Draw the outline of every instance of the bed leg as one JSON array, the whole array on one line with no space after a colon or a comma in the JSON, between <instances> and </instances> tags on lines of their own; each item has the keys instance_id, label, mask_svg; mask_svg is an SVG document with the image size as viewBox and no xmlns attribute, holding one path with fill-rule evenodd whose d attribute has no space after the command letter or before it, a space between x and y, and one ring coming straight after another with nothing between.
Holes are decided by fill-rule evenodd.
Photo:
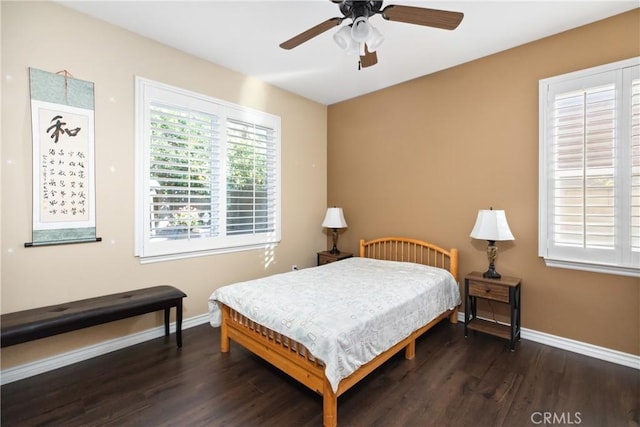
<instances>
[{"instance_id":1,"label":"bed leg","mask_svg":"<svg viewBox=\"0 0 640 427\"><path fill-rule=\"evenodd\" d=\"M458 323L458 313L459 307L455 307L452 311L449 317L450 323Z\"/></svg>"},{"instance_id":2,"label":"bed leg","mask_svg":"<svg viewBox=\"0 0 640 427\"><path fill-rule=\"evenodd\" d=\"M221 326L221 344L220 342L221 347L220 348L222 353L226 353L229 352L230 348L230 340L228 334L227 327L225 323L224 322Z\"/></svg>"},{"instance_id":3,"label":"bed leg","mask_svg":"<svg viewBox=\"0 0 640 427\"><path fill-rule=\"evenodd\" d=\"M221 334L220 348L222 353L227 353L230 349L230 340L228 330L228 322L230 319L230 311L228 307L224 306L222 311Z\"/></svg>"},{"instance_id":4,"label":"bed leg","mask_svg":"<svg viewBox=\"0 0 640 427\"><path fill-rule=\"evenodd\" d=\"M325 375L323 389L323 427L337 427L337 397L332 388L328 380Z\"/></svg>"},{"instance_id":5,"label":"bed leg","mask_svg":"<svg viewBox=\"0 0 640 427\"><path fill-rule=\"evenodd\" d=\"M405 359L407 360L411 360L415 357L416 351L416 343L414 338L405 348Z\"/></svg>"}]
</instances>

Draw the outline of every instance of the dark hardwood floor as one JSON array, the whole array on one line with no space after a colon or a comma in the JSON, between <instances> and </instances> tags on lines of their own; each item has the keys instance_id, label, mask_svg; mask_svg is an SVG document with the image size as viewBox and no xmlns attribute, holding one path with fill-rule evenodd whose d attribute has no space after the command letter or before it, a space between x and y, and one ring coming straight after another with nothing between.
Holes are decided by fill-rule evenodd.
<instances>
[{"instance_id":1,"label":"dark hardwood floor","mask_svg":"<svg viewBox=\"0 0 640 427\"><path fill-rule=\"evenodd\" d=\"M401 352L338 399L338 421L340 426L516 426L539 425L640 426L640 371L527 341L519 341L515 353L508 350L506 341L476 333L465 339L462 324L454 325L444 321L418 340L415 360L406 361ZM3 427L20 426L322 426L322 401L320 397L234 343L228 355L219 352L219 330L203 325L183 331L183 349L177 349L173 340L157 339L57 370L1 386L1 422Z\"/></svg>"}]
</instances>

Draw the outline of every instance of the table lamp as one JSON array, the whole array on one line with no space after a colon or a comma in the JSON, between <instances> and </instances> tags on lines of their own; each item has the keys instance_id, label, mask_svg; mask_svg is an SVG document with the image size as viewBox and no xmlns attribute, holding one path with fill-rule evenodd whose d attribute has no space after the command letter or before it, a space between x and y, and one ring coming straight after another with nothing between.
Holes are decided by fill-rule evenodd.
<instances>
[{"instance_id":1,"label":"table lamp","mask_svg":"<svg viewBox=\"0 0 640 427\"><path fill-rule=\"evenodd\" d=\"M339 228L346 228L347 226L346 220L345 220L342 208L336 207L328 208L323 222L321 227L331 228L333 233L333 247L330 251L331 254L339 254L340 252L337 247L338 231Z\"/></svg>"},{"instance_id":2,"label":"table lamp","mask_svg":"<svg viewBox=\"0 0 640 427\"><path fill-rule=\"evenodd\" d=\"M502 277L495 269L495 262L497 255L497 247L495 243L497 241L515 240L515 239L509 228L504 210L479 210L476 222L470 235L473 239L488 240L487 254L489 262L489 267L487 271L483 273L483 277L487 278L498 279Z\"/></svg>"}]
</instances>

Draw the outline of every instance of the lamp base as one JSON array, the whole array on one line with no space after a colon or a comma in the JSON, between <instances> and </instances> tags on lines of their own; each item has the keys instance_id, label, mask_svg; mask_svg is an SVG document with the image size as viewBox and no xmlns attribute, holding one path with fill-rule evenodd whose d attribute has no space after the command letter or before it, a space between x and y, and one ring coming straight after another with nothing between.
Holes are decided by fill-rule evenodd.
<instances>
[{"instance_id":1,"label":"lamp base","mask_svg":"<svg viewBox=\"0 0 640 427\"><path fill-rule=\"evenodd\" d=\"M483 277L493 279L500 279L501 275L495 270L495 260L497 256L497 247L494 240L488 241L487 254L489 262L489 266L487 272L483 273Z\"/></svg>"},{"instance_id":2,"label":"lamp base","mask_svg":"<svg viewBox=\"0 0 640 427\"><path fill-rule=\"evenodd\" d=\"M333 228L332 232L333 246L331 250L328 252L331 254L339 254L340 252L337 247L338 232L337 228Z\"/></svg>"},{"instance_id":3,"label":"lamp base","mask_svg":"<svg viewBox=\"0 0 640 427\"><path fill-rule=\"evenodd\" d=\"M490 267L487 271L483 273L483 277L486 278L495 279L499 279L502 277L501 276L494 268Z\"/></svg>"}]
</instances>

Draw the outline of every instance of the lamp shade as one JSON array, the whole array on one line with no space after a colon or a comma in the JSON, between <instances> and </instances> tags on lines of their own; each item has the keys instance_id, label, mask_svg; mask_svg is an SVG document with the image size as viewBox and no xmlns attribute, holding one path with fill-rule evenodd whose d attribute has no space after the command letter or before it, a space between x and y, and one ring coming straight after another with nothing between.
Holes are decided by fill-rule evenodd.
<instances>
[{"instance_id":1,"label":"lamp shade","mask_svg":"<svg viewBox=\"0 0 640 427\"><path fill-rule=\"evenodd\" d=\"M370 37L372 30L367 18L362 16L356 18L353 22L351 30L351 35L354 40L359 43L364 42Z\"/></svg>"},{"instance_id":2,"label":"lamp shade","mask_svg":"<svg viewBox=\"0 0 640 427\"><path fill-rule=\"evenodd\" d=\"M376 51L379 46L381 45L384 40L384 38L380 31L376 28L372 26L371 25L372 31L370 37L367 39L366 43L368 48L370 52L372 52Z\"/></svg>"},{"instance_id":3,"label":"lamp shade","mask_svg":"<svg viewBox=\"0 0 640 427\"><path fill-rule=\"evenodd\" d=\"M515 240L515 239L509 227L504 210L479 210L476 222L471 232L470 237L481 240L496 241Z\"/></svg>"},{"instance_id":4,"label":"lamp shade","mask_svg":"<svg viewBox=\"0 0 640 427\"><path fill-rule=\"evenodd\" d=\"M330 228L346 228L347 224L344 216L342 208L336 207L331 207L333 208L328 208L323 222L321 227Z\"/></svg>"},{"instance_id":5,"label":"lamp shade","mask_svg":"<svg viewBox=\"0 0 640 427\"><path fill-rule=\"evenodd\" d=\"M348 26L343 27L337 32L333 36L334 40L337 45L343 50L348 51L353 43L351 36L351 32Z\"/></svg>"}]
</instances>

